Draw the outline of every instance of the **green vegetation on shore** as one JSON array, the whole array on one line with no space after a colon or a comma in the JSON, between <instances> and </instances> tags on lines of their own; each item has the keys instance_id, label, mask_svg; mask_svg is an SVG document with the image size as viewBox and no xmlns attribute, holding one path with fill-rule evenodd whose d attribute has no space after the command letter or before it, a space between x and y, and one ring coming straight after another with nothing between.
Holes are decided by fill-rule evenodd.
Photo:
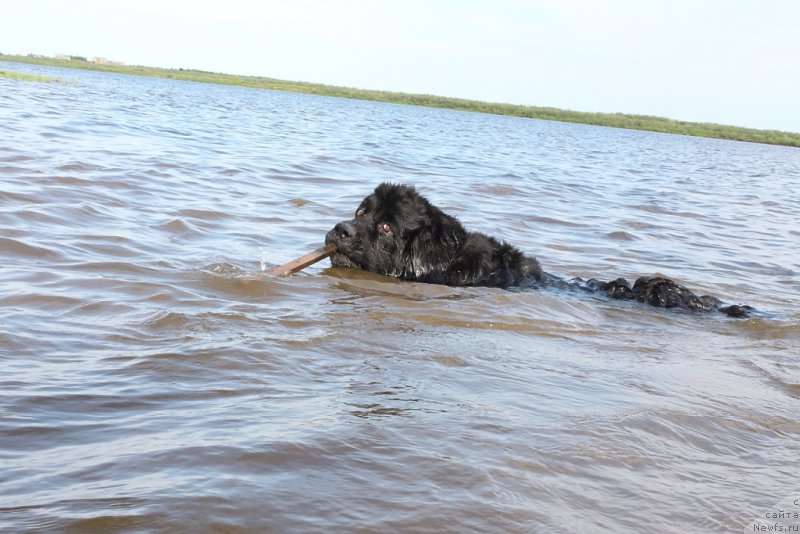
<instances>
[{"instance_id":1,"label":"green vegetation on shore","mask_svg":"<svg viewBox=\"0 0 800 534\"><path fill-rule=\"evenodd\" d=\"M674 120L655 116L583 112L554 108L495 103L430 95L359 89L304 82L295 82L263 77L232 75L193 70L156 68L152 67L97 64L81 60L56 59L37 56L0 55L0 61L10 61L71 68L190 81L294 92L337 97L433 107L520 117L632 129L724 139L800 147L800 133L753 129L708 123L700 123Z\"/></svg>"},{"instance_id":2,"label":"green vegetation on shore","mask_svg":"<svg viewBox=\"0 0 800 534\"><path fill-rule=\"evenodd\" d=\"M17 72L13 71L6 71L0 70L0 78L12 79L19 81L46 82L52 82L57 81L57 78L50 77Z\"/></svg>"}]
</instances>

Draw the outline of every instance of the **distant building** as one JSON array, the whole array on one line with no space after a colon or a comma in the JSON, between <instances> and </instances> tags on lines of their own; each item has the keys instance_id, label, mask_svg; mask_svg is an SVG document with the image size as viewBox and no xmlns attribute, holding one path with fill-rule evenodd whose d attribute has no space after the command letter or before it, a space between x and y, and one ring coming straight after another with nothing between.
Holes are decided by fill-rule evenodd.
<instances>
[{"instance_id":1,"label":"distant building","mask_svg":"<svg viewBox=\"0 0 800 534\"><path fill-rule=\"evenodd\" d=\"M92 57L89 61L96 64L107 65L111 65L120 66L124 65L122 62L114 61L101 57Z\"/></svg>"},{"instance_id":2,"label":"distant building","mask_svg":"<svg viewBox=\"0 0 800 534\"><path fill-rule=\"evenodd\" d=\"M59 60L69 60L70 58L70 56L65 54L56 54L54 57Z\"/></svg>"}]
</instances>

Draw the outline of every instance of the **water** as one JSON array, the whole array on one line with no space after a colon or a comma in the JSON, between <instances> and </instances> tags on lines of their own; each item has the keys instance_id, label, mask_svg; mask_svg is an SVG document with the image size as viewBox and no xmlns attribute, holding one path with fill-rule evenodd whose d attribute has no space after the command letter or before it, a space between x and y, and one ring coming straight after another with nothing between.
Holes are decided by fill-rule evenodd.
<instances>
[{"instance_id":1,"label":"water","mask_svg":"<svg viewBox=\"0 0 800 534\"><path fill-rule=\"evenodd\" d=\"M59 76L64 83L0 82L0 531L135 532L421 532L731 532L749 528L778 502L799 492L800 308L800 151L794 149L292 94L1 63L0 68ZM430 286L330 268L327 260L287 279L258 279L259 272L316 248L333 224L350 216L362 198L383 179L414 184L436 204L459 217L467 228L500 236L539 258L548 273L609 279L659 273L728 302L750 304L771 316L744 320L663 310L581 294Z\"/></svg>"}]
</instances>

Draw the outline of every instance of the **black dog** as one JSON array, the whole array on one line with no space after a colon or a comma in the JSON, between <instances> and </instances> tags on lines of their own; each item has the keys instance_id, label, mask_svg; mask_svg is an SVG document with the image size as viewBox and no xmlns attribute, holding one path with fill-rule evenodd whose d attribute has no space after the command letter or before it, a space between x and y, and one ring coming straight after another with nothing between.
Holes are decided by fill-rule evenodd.
<instances>
[{"instance_id":1,"label":"black dog","mask_svg":"<svg viewBox=\"0 0 800 534\"><path fill-rule=\"evenodd\" d=\"M660 277L641 277L631 286L622 278L609 282L575 279L567 281L544 272L536 259L525 255L512 246L480 233L466 231L458 220L432 205L411 186L383 183L359 205L352 220L338 223L326 236L325 242L335 244L336 250L331 258L332 266L357 268L406 280L455 286L486 286L506 288L512 286L536 287L551 286L574 288L605 293L611 298L636 300L664 308L681 308L698 311L719 311L733 317L745 317L751 312L751 307L738 305L724 306L716 297L698 296L669 279Z\"/></svg>"}]
</instances>

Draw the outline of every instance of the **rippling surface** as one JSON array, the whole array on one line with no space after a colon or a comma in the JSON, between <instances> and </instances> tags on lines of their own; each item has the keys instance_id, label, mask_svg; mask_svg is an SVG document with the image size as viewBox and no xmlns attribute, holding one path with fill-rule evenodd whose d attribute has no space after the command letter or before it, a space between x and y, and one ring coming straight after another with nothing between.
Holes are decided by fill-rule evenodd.
<instances>
[{"instance_id":1,"label":"rippling surface","mask_svg":"<svg viewBox=\"0 0 800 534\"><path fill-rule=\"evenodd\" d=\"M3 64L2 68L59 76L63 83L0 82L0 530L100 532L571 531L739 532L800 487L796 468L800 454L800 312L800 151L795 149L144 78ZM261 279L260 268L285 262L320 245L327 230L352 213L362 197L383 179L411 183L470 228L499 236L540 259L548 273L609 279L659 273L728 302L754 305L769 316L745 320L664 310L565 292L456 288L409 283L318 264L289 279Z\"/></svg>"}]
</instances>

